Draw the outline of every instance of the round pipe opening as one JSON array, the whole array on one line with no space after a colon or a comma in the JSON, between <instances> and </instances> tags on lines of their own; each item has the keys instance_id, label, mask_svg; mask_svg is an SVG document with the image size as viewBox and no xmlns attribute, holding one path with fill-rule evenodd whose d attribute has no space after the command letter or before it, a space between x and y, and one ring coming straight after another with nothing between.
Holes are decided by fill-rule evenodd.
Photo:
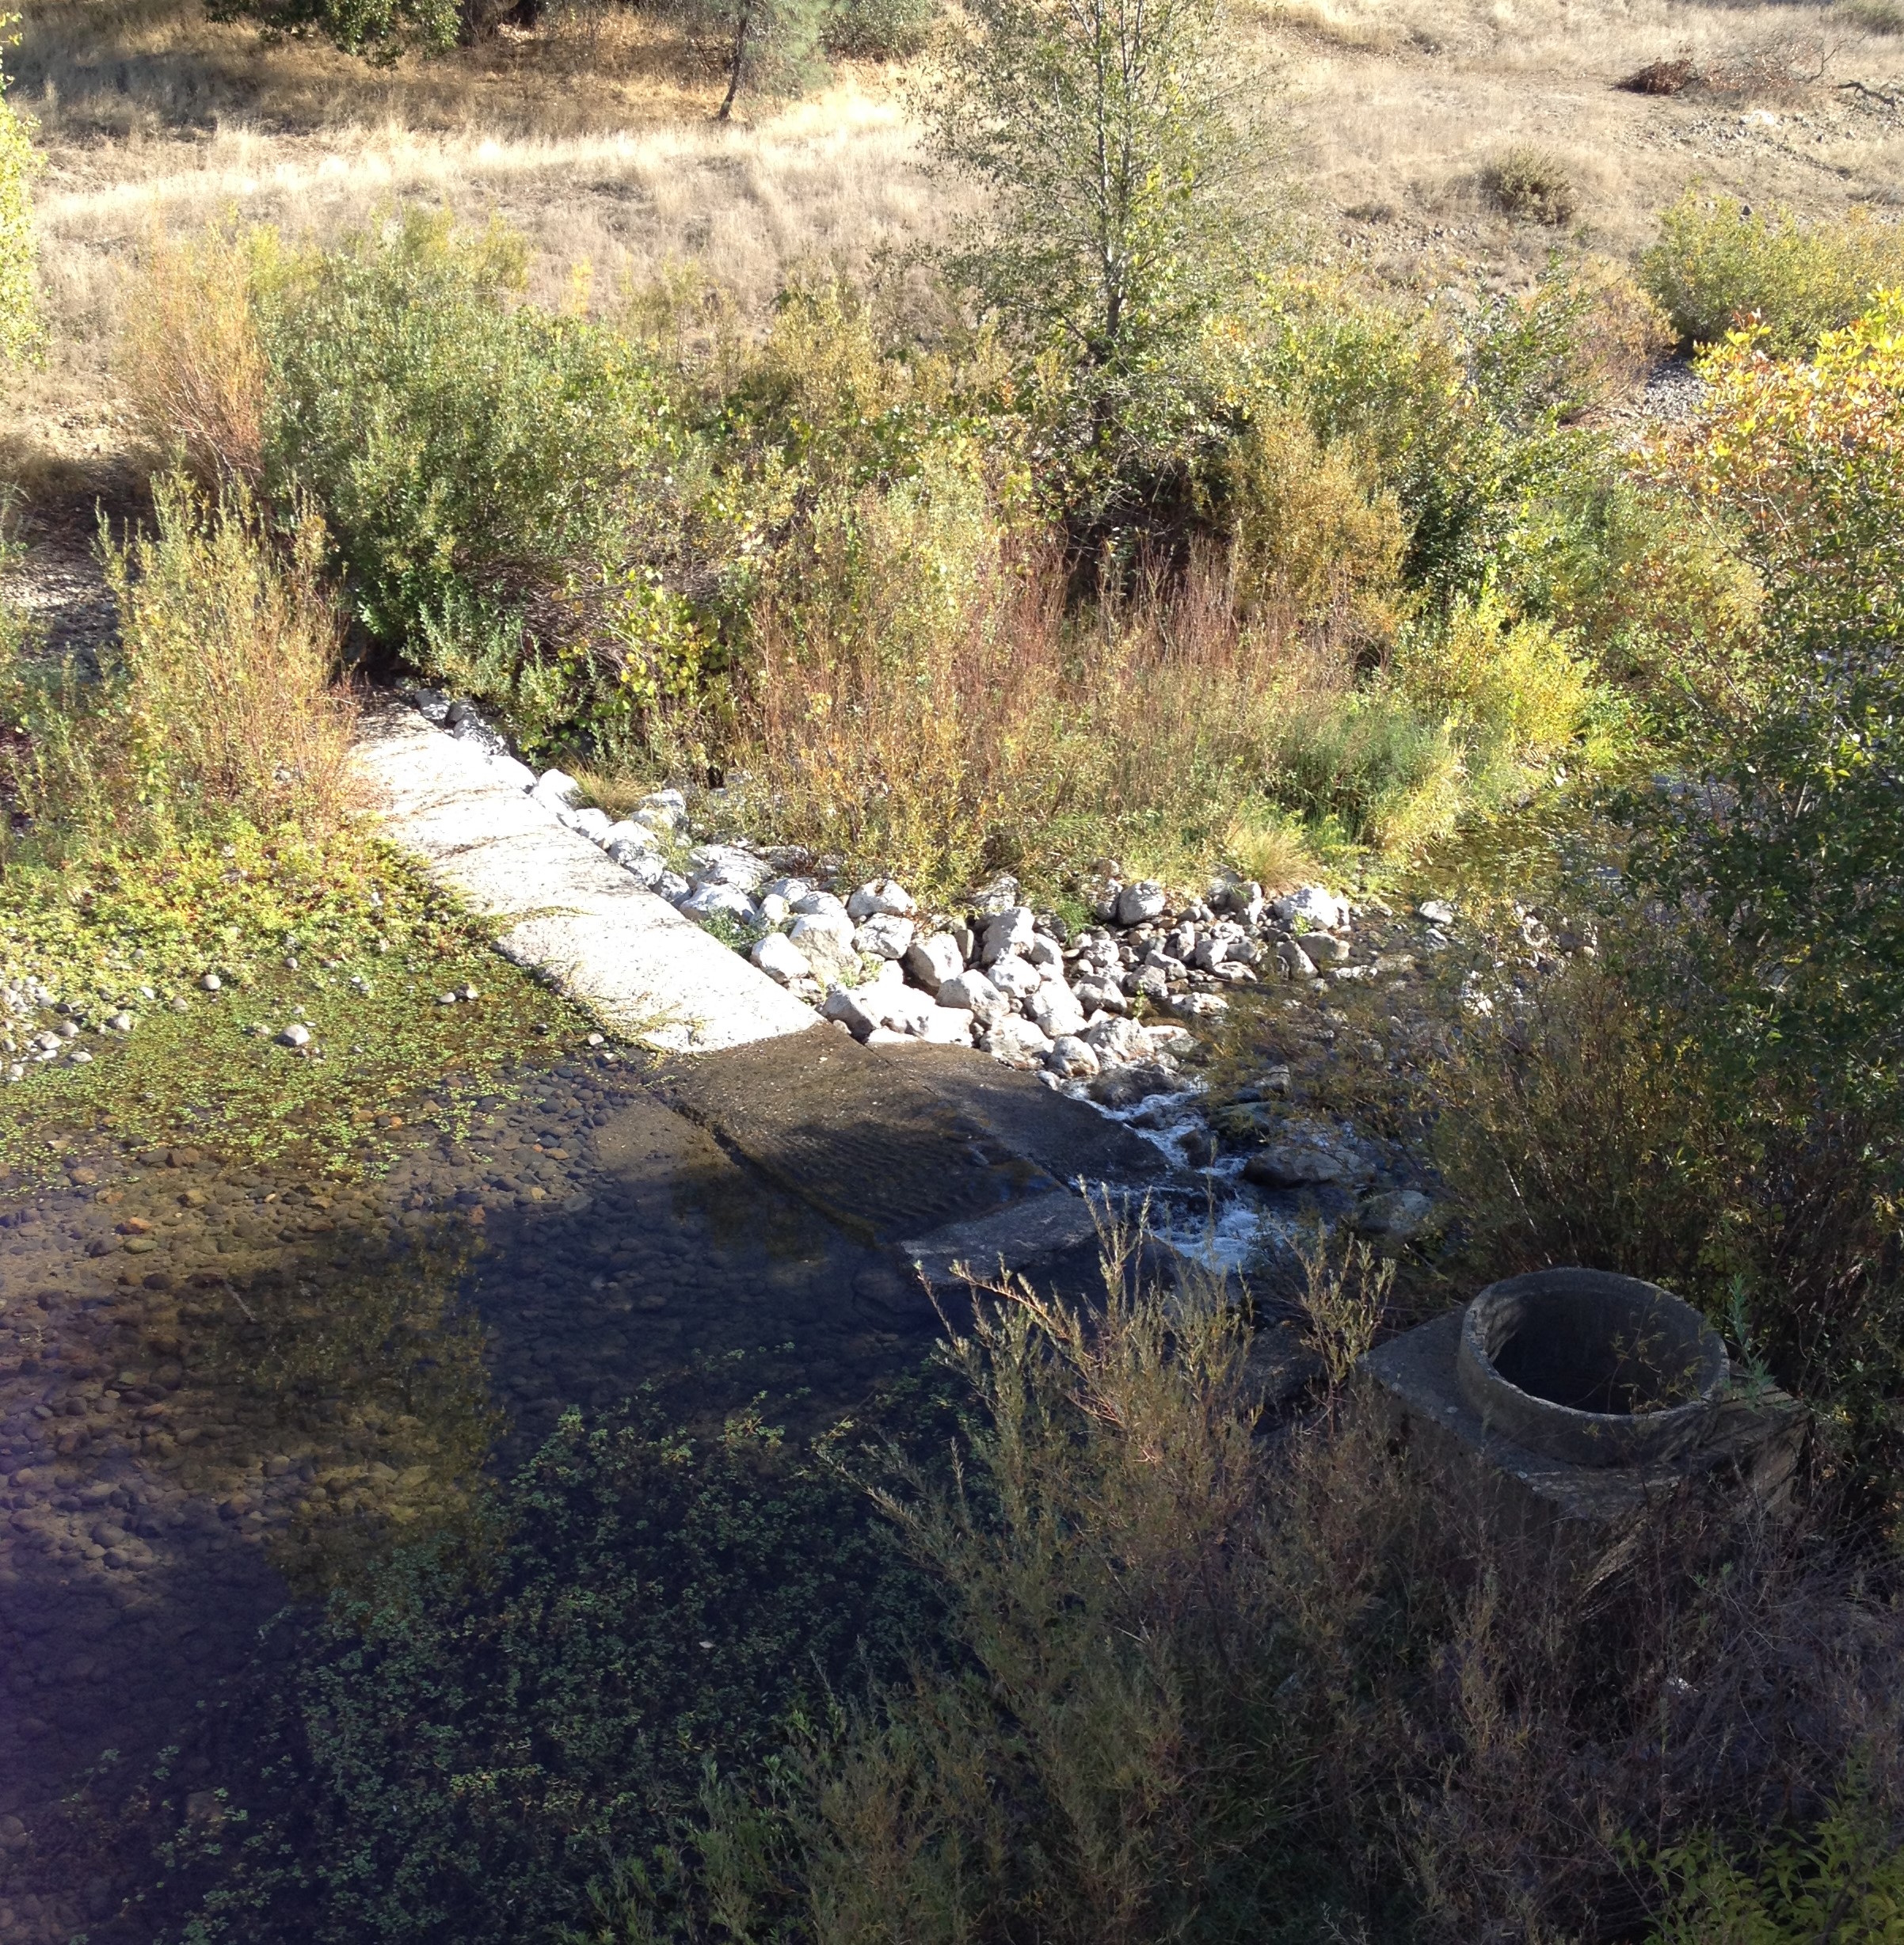
<instances>
[{"instance_id":1,"label":"round pipe opening","mask_svg":"<svg viewBox=\"0 0 1904 1945\"><path fill-rule=\"evenodd\" d=\"M1571 1269L1538 1272L1491 1285L1472 1300L1464 1319L1457 1373L1464 1395L1489 1426L1536 1452L1586 1465L1633 1464L1673 1456L1698 1442L1725 1387L1728 1368L1723 1343L1700 1314L1681 1300L1650 1283L1608 1273Z\"/></svg>"}]
</instances>

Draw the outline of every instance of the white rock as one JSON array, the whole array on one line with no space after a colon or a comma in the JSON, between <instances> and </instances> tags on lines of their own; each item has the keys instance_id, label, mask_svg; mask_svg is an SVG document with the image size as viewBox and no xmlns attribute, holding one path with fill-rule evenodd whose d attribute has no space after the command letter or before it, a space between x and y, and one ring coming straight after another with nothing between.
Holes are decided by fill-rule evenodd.
<instances>
[{"instance_id":1,"label":"white rock","mask_svg":"<svg viewBox=\"0 0 1904 1945\"><path fill-rule=\"evenodd\" d=\"M1335 931L1346 924L1350 916L1346 903L1321 885L1311 883L1275 900L1270 908L1274 916L1286 923L1300 922L1319 930Z\"/></svg>"},{"instance_id":2,"label":"white rock","mask_svg":"<svg viewBox=\"0 0 1904 1945\"><path fill-rule=\"evenodd\" d=\"M1008 954L1019 955L1036 935L1034 915L1029 907L1012 906L988 919L983 930L979 956L981 965L988 969L999 959Z\"/></svg>"},{"instance_id":3,"label":"white rock","mask_svg":"<svg viewBox=\"0 0 1904 1945\"><path fill-rule=\"evenodd\" d=\"M902 961L913 941L915 928L911 919L881 913L863 921L852 936L855 950L894 961Z\"/></svg>"},{"instance_id":4,"label":"white rock","mask_svg":"<svg viewBox=\"0 0 1904 1945\"><path fill-rule=\"evenodd\" d=\"M1007 953L988 966L988 975L992 984L1000 991L1015 999L1027 999L1045 984L1035 968L1018 956Z\"/></svg>"},{"instance_id":5,"label":"white rock","mask_svg":"<svg viewBox=\"0 0 1904 1945\"><path fill-rule=\"evenodd\" d=\"M1452 905L1445 900L1431 899L1422 902L1416 908L1416 915L1427 923L1444 927L1454 923L1457 915Z\"/></svg>"},{"instance_id":6,"label":"white rock","mask_svg":"<svg viewBox=\"0 0 1904 1945\"><path fill-rule=\"evenodd\" d=\"M662 878L669 875L664 859L659 852L632 844L619 843L607 851L610 859L632 874L648 889L658 889ZM687 889L685 880L679 881L684 892Z\"/></svg>"},{"instance_id":7,"label":"white rock","mask_svg":"<svg viewBox=\"0 0 1904 1945\"><path fill-rule=\"evenodd\" d=\"M761 924L776 929L783 925L790 914L785 898L774 893L764 893L760 898L758 905L759 921Z\"/></svg>"},{"instance_id":8,"label":"white rock","mask_svg":"<svg viewBox=\"0 0 1904 1945\"><path fill-rule=\"evenodd\" d=\"M649 794L637 805L633 814L635 819L663 830L672 830L686 820L685 798L679 790L668 789Z\"/></svg>"},{"instance_id":9,"label":"white rock","mask_svg":"<svg viewBox=\"0 0 1904 1945\"><path fill-rule=\"evenodd\" d=\"M1035 933L1022 950L1022 955L1026 961L1048 977L1063 978L1064 959L1062 950L1055 939L1042 933Z\"/></svg>"},{"instance_id":10,"label":"white rock","mask_svg":"<svg viewBox=\"0 0 1904 1945\"><path fill-rule=\"evenodd\" d=\"M854 927L843 910L797 914L787 934L792 944L811 962L818 977L837 980L847 974L857 976L859 965L853 946Z\"/></svg>"},{"instance_id":11,"label":"white rock","mask_svg":"<svg viewBox=\"0 0 1904 1945\"><path fill-rule=\"evenodd\" d=\"M944 981L956 976L964 971L964 960L957 942L948 934L939 933L922 938L916 936L905 953L904 964L908 972L923 988L937 994Z\"/></svg>"},{"instance_id":12,"label":"white rock","mask_svg":"<svg viewBox=\"0 0 1904 1945\"><path fill-rule=\"evenodd\" d=\"M309 1028L299 1022L294 1022L284 1027L276 1037L280 1044L293 1048L301 1048L309 1045L312 1037Z\"/></svg>"},{"instance_id":13,"label":"white rock","mask_svg":"<svg viewBox=\"0 0 1904 1945\"><path fill-rule=\"evenodd\" d=\"M513 787L527 791L533 789L537 781L536 775L529 767L505 754L499 753L491 756L491 763L503 781Z\"/></svg>"},{"instance_id":14,"label":"white rock","mask_svg":"<svg viewBox=\"0 0 1904 1945\"><path fill-rule=\"evenodd\" d=\"M1172 1011L1181 1016L1199 1018L1217 1018L1227 1014L1229 1006L1228 999L1218 994L1197 992L1173 995L1168 1003Z\"/></svg>"},{"instance_id":15,"label":"white rock","mask_svg":"<svg viewBox=\"0 0 1904 1945\"><path fill-rule=\"evenodd\" d=\"M1116 915L1118 923L1128 927L1150 922L1162 915L1167 906L1167 896L1163 885L1155 881L1142 881L1124 886L1117 897Z\"/></svg>"},{"instance_id":16,"label":"white rock","mask_svg":"<svg viewBox=\"0 0 1904 1945\"><path fill-rule=\"evenodd\" d=\"M1278 965L1285 976L1294 980L1309 980L1317 976L1316 965L1300 946L1293 939L1284 939L1277 945L1276 951Z\"/></svg>"},{"instance_id":17,"label":"white rock","mask_svg":"<svg viewBox=\"0 0 1904 1945\"><path fill-rule=\"evenodd\" d=\"M923 1037L933 1015L939 1011L931 995L901 984L882 985L874 988L868 1003L877 1009L881 1025L912 1037Z\"/></svg>"},{"instance_id":18,"label":"white rock","mask_svg":"<svg viewBox=\"0 0 1904 1945\"><path fill-rule=\"evenodd\" d=\"M754 964L784 987L813 977L812 963L784 934L770 931L752 946L749 956Z\"/></svg>"},{"instance_id":19,"label":"white rock","mask_svg":"<svg viewBox=\"0 0 1904 1945\"><path fill-rule=\"evenodd\" d=\"M1114 1066L1149 1060L1155 1051L1151 1033L1132 1020L1114 1018L1087 1027L1080 1037L1095 1051L1102 1065Z\"/></svg>"},{"instance_id":20,"label":"white rock","mask_svg":"<svg viewBox=\"0 0 1904 1945\"><path fill-rule=\"evenodd\" d=\"M864 1044L870 1047L889 1046L904 1047L916 1043L912 1037L901 1032L882 1027L875 1027L864 1036Z\"/></svg>"},{"instance_id":21,"label":"white rock","mask_svg":"<svg viewBox=\"0 0 1904 1945\"><path fill-rule=\"evenodd\" d=\"M878 1011L867 1002L859 990L836 984L828 988L820 1010L824 1018L842 1022L855 1036L862 1040L882 1024Z\"/></svg>"},{"instance_id":22,"label":"white rock","mask_svg":"<svg viewBox=\"0 0 1904 1945\"><path fill-rule=\"evenodd\" d=\"M939 1005L969 1012L981 1026L988 1026L1013 1011L1012 1003L984 972L973 968L945 980L938 991Z\"/></svg>"},{"instance_id":23,"label":"white rock","mask_svg":"<svg viewBox=\"0 0 1904 1945\"><path fill-rule=\"evenodd\" d=\"M581 786L573 778L558 769L544 771L535 781L531 794L554 811L569 808L581 795Z\"/></svg>"},{"instance_id":24,"label":"white rock","mask_svg":"<svg viewBox=\"0 0 1904 1945\"><path fill-rule=\"evenodd\" d=\"M935 1005L927 1018L920 1038L931 1044L970 1045L975 1022L973 1013L968 1009L945 1005Z\"/></svg>"},{"instance_id":25,"label":"white rock","mask_svg":"<svg viewBox=\"0 0 1904 1945\"><path fill-rule=\"evenodd\" d=\"M798 897L789 896L790 905L794 912L804 915L835 915L843 919L848 916L844 904L836 896L823 891L809 889ZM851 928L850 924L847 928L849 936Z\"/></svg>"},{"instance_id":26,"label":"white rock","mask_svg":"<svg viewBox=\"0 0 1904 1945\"><path fill-rule=\"evenodd\" d=\"M607 833L613 826L613 821L606 812L595 806L572 812L566 820L569 827L598 845L604 843Z\"/></svg>"},{"instance_id":27,"label":"white rock","mask_svg":"<svg viewBox=\"0 0 1904 1945\"><path fill-rule=\"evenodd\" d=\"M109 1015L103 1023L106 1030L120 1034L130 1033L135 1023L133 1015L121 1010Z\"/></svg>"},{"instance_id":28,"label":"white rock","mask_svg":"<svg viewBox=\"0 0 1904 1945\"><path fill-rule=\"evenodd\" d=\"M216 972L208 972L203 976L200 983L203 989L211 993L221 991L223 981Z\"/></svg>"},{"instance_id":29,"label":"white rock","mask_svg":"<svg viewBox=\"0 0 1904 1945\"><path fill-rule=\"evenodd\" d=\"M1115 1015L1128 1014L1130 1002L1119 986L1093 980L1081 980L1075 989L1080 1003L1088 1012L1099 1011Z\"/></svg>"},{"instance_id":30,"label":"white rock","mask_svg":"<svg viewBox=\"0 0 1904 1945\"><path fill-rule=\"evenodd\" d=\"M767 867L756 855L737 847L713 844L698 846L689 854L690 878L697 886L716 884L733 886L752 896L766 879Z\"/></svg>"},{"instance_id":31,"label":"white rock","mask_svg":"<svg viewBox=\"0 0 1904 1945\"><path fill-rule=\"evenodd\" d=\"M1061 981L1043 985L1026 1003L1026 1013L1041 1030L1054 1041L1080 1033L1086 1022L1086 1014L1076 994Z\"/></svg>"},{"instance_id":32,"label":"white rock","mask_svg":"<svg viewBox=\"0 0 1904 1945\"><path fill-rule=\"evenodd\" d=\"M744 891L725 882L709 882L691 892L678 907L685 915L703 919L718 913L725 915L741 925L752 926L757 919L757 907Z\"/></svg>"},{"instance_id":33,"label":"white rock","mask_svg":"<svg viewBox=\"0 0 1904 1945\"><path fill-rule=\"evenodd\" d=\"M1047 1069L1069 1079L1088 1079L1099 1072L1099 1062L1095 1052L1084 1040L1072 1033L1056 1037L1050 1052L1045 1057Z\"/></svg>"},{"instance_id":34,"label":"white rock","mask_svg":"<svg viewBox=\"0 0 1904 1945\"><path fill-rule=\"evenodd\" d=\"M1034 1023L1022 1018L1009 1014L994 1022L981 1036L981 1044L984 1049L1008 1065L1027 1069L1041 1065L1051 1050L1052 1042Z\"/></svg>"},{"instance_id":35,"label":"white rock","mask_svg":"<svg viewBox=\"0 0 1904 1945\"><path fill-rule=\"evenodd\" d=\"M916 911L916 901L895 880L886 878L870 881L853 891L846 904L848 915L859 922L884 915L907 917Z\"/></svg>"},{"instance_id":36,"label":"white rock","mask_svg":"<svg viewBox=\"0 0 1904 1945\"><path fill-rule=\"evenodd\" d=\"M672 870L664 870L655 881L649 889L672 904L677 904L688 895L692 889L686 878Z\"/></svg>"},{"instance_id":37,"label":"white rock","mask_svg":"<svg viewBox=\"0 0 1904 1945\"><path fill-rule=\"evenodd\" d=\"M648 826L630 819L623 819L611 824L595 839L605 851L612 851L615 846L623 844L648 851L658 851L658 842L655 832Z\"/></svg>"},{"instance_id":38,"label":"white rock","mask_svg":"<svg viewBox=\"0 0 1904 1945\"><path fill-rule=\"evenodd\" d=\"M775 896L783 899L792 910L799 908L799 901L811 894L814 889L805 881L799 878L783 877L769 881L762 888L763 896Z\"/></svg>"}]
</instances>

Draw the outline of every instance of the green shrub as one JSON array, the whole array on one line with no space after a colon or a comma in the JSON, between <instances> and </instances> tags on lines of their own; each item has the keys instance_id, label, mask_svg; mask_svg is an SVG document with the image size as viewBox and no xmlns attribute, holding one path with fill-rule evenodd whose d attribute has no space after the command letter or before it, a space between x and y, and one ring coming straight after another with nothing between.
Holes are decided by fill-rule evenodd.
<instances>
[{"instance_id":1,"label":"green shrub","mask_svg":"<svg viewBox=\"0 0 1904 1945\"><path fill-rule=\"evenodd\" d=\"M36 253L28 190L39 162L30 140L32 124L6 100L6 75L0 62L0 367L25 357L37 344L40 326L35 276ZM5 30L17 17L0 13L0 48L5 46Z\"/></svg>"},{"instance_id":2,"label":"green shrub","mask_svg":"<svg viewBox=\"0 0 1904 1945\"><path fill-rule=\"evenodd\" d=\"M828 52L845 58L891 60L908 58L921 51L929 38L939 10L934 0L843 0L828 16L823 39Z\"/></svg>"},{"instance_id":3,"label":"green shrub","mask_svg":"<svg viewBox=\"0 0 1904 1945\"><path fill-rule=\"evenodd\" d=\"M535 747L586 738L626 743L648 711L696 687L711 636L678 586L699 559L693 500L703 476L701 453L674 413L669 388L637 346L611 331L520 303L520 246L499 230L471 237L441 219L414 215L286 266L259 294L269 379L266 477L277 496L308 491L329 523L361 619L374 637L427 673L501 709Z\"/></svg>"},{"instance_id":4,"label":"green shrub","mask_svg":"<svg viewBox=\"0 0 1904 1945\"><path fill-rule=\"evenodd\" d=\"M1578 190L1564 165L1556 157L1531 148L1517 148L1508 152L1484 172L1487 187L1496 205L1511 217L1556 227L1571 221L1578 209Z\"/></svg>"},{"instance_id":5,"label":"green shrub","mask_svg":"<svg viewBox=\"0 0 1904 1945\"><path fill-rule=\"evenodd\" d=\"M266 34L297 36L320 34L348 51L366 55L379 62L390 61L409 48L438 52L448 51L481 19L483 10L474 0L208 0L208 14L215 21L254 20Z\"/></svg>"},{"instance_id":6,"label":"green shrub","mask_svg":"<svg viewBox=\"0 0 1904 1945\"><path fill-rule=\"evenodd\" d=\"M1826 330L1847 325L1864 312L1875 290L1904 281L1904 227L1858 209L1839 221L1804 223L1788 211L1749 210L1735 200L1689 191L1661 216L1661 236L1641 259L1641 279L1687 342L1710 344L1755 318L1764 329L1767 348L1785 357L1809 351Z\"/></svg>"},{"instance_id":7,"label":"green shrub","mask_svg":"<svg viewBox=\"0 0 1904 1945\"><path fill-rule=\"evenodd\" d=\"M1768 1839L1745 1868L1707 1831L1663 1851L1657 1862L1662 1881L1672 1888L1672 1900L1651 1945L1816 1945L1819 1940L1840 1940L1843 1945L1904 1945L1904 1843L1868 1787L1850 1777L1808 1835Z\"/></svg>"}]
</instances>

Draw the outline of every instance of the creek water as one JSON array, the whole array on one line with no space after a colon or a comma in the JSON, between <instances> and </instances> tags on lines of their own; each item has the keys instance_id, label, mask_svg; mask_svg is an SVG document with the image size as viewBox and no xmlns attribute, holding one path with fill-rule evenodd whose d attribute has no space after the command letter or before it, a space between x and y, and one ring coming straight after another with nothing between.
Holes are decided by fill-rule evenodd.
<instances>
[{"instance_id":1,"label":"creek water","mask_svg":"<svg viewBox=\"0 0 1904 1945\"><path fill-rule=\"evenodd\" d=\"M698 1358L751 1351L762 1384L821 1425L921 1358L939 1326L893 1257L827 1220L669 1109L636 1075L578 1059L520 1073L505 1092L482 1098L466 1140L429 1124L427 1102L387 1176L346 1184L222 1162L215 1147L69 1155L64 1179L0 1205L0 1942L40 1945L107 1916L116 1895L110 1881L63 1882L39 1861L34 1833L52 1806L109 1749L137 1763L167 1745L256 1648L261 1624L291 1599L315 1597L365 1551L455 1515L482 1477L533 1448L566 1406L600 1407Z\"/></svg>"}]
</instances>

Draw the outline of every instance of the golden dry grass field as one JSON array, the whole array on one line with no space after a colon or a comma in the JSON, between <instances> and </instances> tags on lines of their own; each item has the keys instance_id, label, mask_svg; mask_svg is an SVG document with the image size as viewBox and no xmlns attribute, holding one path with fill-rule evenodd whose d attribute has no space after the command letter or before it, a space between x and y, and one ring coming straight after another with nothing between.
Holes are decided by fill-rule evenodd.
<instances>
[{"instance_id":1,"label":"golden dry grass field","mask_svg":"<svg viewBox=\"0 0 1904 1945\"><path fill-rule=\"evenodd\" d=\"M600 0L573 0L535 35L509 32L470 52L380 69L307 43L266 46L250 29L208 24L196 0L25 0L13 98L36 118L48 162L38 203L53 348L42 371L12 383L0 439L29 471L37 457L97 465L117 448L109 349L128 267L147 238L234 216L322 235L406 200L508 220L531 239L539 292L553 298L585 286L597 304L672 261L695 261L756 310L791 264L821 257L863 264L876 249L941 231L964 192L927 172L917 150L903 71L847 68L824 93L740 126L712 122L718 86L644 17ZM1816 215L1904 201L1904 12L1891 0L1738 4L1693 0L1237 0L1238 55L1262 75L1312 253L1407 288L1523 280L1553 248L1629 258L1649 238L1655 212L1692 182ZM1550 155L1578 189L1575 214L1560 228L1508 219L1487 192L1489 165L1517 147ZM1616 84L1649 62L1688 59L1699 78L1670 97L1624 91Z\"/></svg>"}]
</instances>

